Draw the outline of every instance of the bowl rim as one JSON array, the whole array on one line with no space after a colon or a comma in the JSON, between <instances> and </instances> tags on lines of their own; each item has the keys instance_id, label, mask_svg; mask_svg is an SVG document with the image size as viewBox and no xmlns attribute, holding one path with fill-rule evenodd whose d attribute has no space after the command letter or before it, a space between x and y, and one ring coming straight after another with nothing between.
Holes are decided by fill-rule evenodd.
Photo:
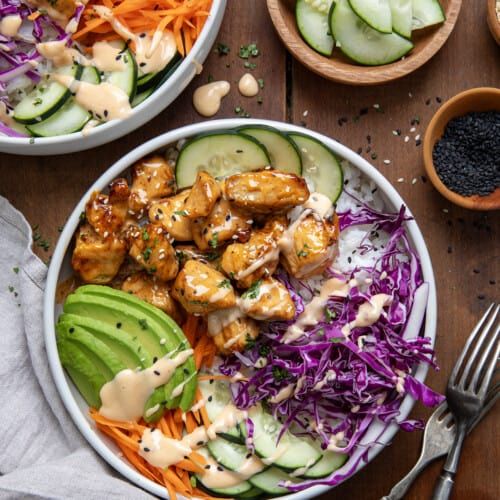
<instances>
[{"instance_id":1,"label":"bowl rim","mask_svg":"<svg viewBox=\"0 0 500 500\"><path fill-rule=\"evenodd\" d=\"M167 132L135 148L116 162L95 181L78 203L68 219L55 248L48 271L43 308L44 339L51 373L63 403L75 424L88 442L105 461L129 480L144 489L162 498L169 498L164 488L144 477L110 450L101 437L90 425L86 417L79 408L73 395L59 359L55 338L55 324L56 290L59 274L65 257L86 202L93 191L105 188L111 181L125 171L137 160L167 145L198 134L215 130L228 129L250 124L271 126L286 132L299 132L325 142L336 154L345 159L374 181L389 203L396 208L405 203L391 183L374 167L367 161L345 146L322 134L294 125L268 120L238 118L207 121L189 125ZM429 293L424 331L434 347L436 335L437 313L436 285L430 257L422 234L415 220L411 218L407 223L407 230L412 244L420 258L424 279L429 285ZM371 432L366 442L377 442L368 453L366 461L361 459L364 452L363 448L345 464L351 467L354 460L358 461L355 471L351 477L375 457L391 440L399 428L395 423L388 426L375 422L370 428ZM280 497L284 500L299 500L312 498L331 489L328 485L311 487L310 489ZM407 417L415 402L411 396L406 395L400 407L400 415L403 420ZM413 376L420 381L424 381L429 368L428 364L419 364ZM345 465L338 471L348 472Z\"/></svg>"},{"instance_id":2,"label":"bowl rim","mask_svg":"<svg viewBox=\"0 0 500 500\"><path fill-rule=\"evenodd\" d=\"M398 79L412 73L429 61L445 44L455 27L462 5L462 0L449 0L449 12L445 12L446 18L442 25L429 27L425 30L433 30L433 36L421 51L414 55L410 50L408 55L390 64L374 66L365 66L348 61L343 68L335 64L335 59L327 56L323 56L316 52L304 41L299 32L296 39L300 40L300 44L290 43L286 40L287 36L292 33L285 25L281 11L281 4L287 0L266 0L268 10L274 27L281 41L294 58L311 71L326 79L344 84L358 86L367 86L384 84ZM308 56L321 58L327 66L323 71L322 66L318 64ZM334 64L327 64L332 61Z\"/></svg>"},{"instance_id":3,"label":"bowl rim","mask_svg":"<svg viewBox=\"0 0 500 500\"><path fill-rule=\"evenodd\" d=\"M475 87L477 88L468 89L457 94L444 102L434 114L426 129L423 142L423 151L424 167L429 178L433 185L439 192L444 197L451 202L464 208L475 210L491 210L498 209L498 207L487 208L478 204L476 196L468 197L463 196L449 189L442 181L437 173L433 160L433 153L434 147L439 138L433 141L434 132L440 121L447 110L456 106L462 101L474 96L481 95L488 95L495 96L500 100L500 88L490 87ZM474 109L469 109L466 113L474 111ZM451 118L455 117L460 115L453 115ZM448 122L444 124L445 128Z\"/></svg>"},{"instance_id":4,"label":"bowl rim","mask_svg":"<svg viewBox=\"0 0 500 500\"><path fill-rule=\"evenodd\" d=\"M194 44L191 50L171 76L146 99L132 110L131 115L125 119L115 120L104 123L93 129L86 135L81 131L50 137L11 137L0 135L0 152L28 155L47 154L65 154L88 149L109 143L135 130L151 120L170 105L183 91L196 75L201 73L202 65L209 54L219 32L228 0L213 0L209 15L199 37Z\"/></svg>"}]
</instances>

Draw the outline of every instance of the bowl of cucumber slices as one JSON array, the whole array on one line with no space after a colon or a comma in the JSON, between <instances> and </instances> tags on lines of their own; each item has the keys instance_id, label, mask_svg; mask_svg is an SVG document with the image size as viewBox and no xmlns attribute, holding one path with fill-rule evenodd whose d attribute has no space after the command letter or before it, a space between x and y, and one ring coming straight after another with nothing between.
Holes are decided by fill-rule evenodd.
<instances>
[{"instance_id":1,"label":"bowl of cucumber slices","mask_svg":"<svg viewBox=\"0 0 500 500\"><path fill-rule=\"evenodd\" d=\"M44 334L49 363L57 389L72 419L94 450L131 482L162 498L308 499L324 493L357 473L391 442L399 427L409 430L419 427L408 416L416 400L432 407L443 399L424 383L429 366L435 366L433 348L436 332L436 290L431 262L420 229L394 187L366 160L330 138L298 126L256 119L226 119L194 124L168 132L134 149L111 167L88 190L67 221L51 259L44 299Z\"/></svg>"},{"instance_id":2,"label":"bowl of cucumber slices","mask_svg":"<svg viewBox=\"0 0 500 500\"><path fill-rule=\"evenodd\" d=\"M278 34L292 55L312 71L330 80L353 85L375 85L394 80L414 71L425 63L443 46L454 27L461 7L461 0L267 0L268 9Z\"/></svg>"}]
</instances>

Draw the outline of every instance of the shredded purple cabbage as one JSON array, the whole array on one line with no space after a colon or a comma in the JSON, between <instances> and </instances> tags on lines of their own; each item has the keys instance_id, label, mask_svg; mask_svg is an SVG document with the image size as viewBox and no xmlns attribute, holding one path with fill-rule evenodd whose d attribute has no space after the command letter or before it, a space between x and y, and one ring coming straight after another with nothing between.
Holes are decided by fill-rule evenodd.
<instances>
[{"instance_id":1,"label":"shredded purple cabbage","mask_svg":"<svg viewBox=\"0 0 500 500\"><path fill-rule=\"evenodd\" d=\"M408 218L404 207L397 213L379 213L359 201L358 210L338 214L341 230L352 226L370 224L371 233L385 231L388 235L388 241L375 265L368 267L357 267L343 278L348 281L360 273L370 278L365 285L352 287L347 298L330 297L325 317L294 342L285 345L281 340L291 322L271 322L265 325L255 345L245 351L226 358L220 367L221 372L232 377L239 370L250 372L249 379L232 384L233 399L239 408L248 408L259 402L266 402L276 417L295 434L313 437L322 447L349 454L353 465L349 470L353 474L359 461L360 442L370 425L377 419L387 426L395 422L405 431L423 428L420 421L399 419L399 408L405 395L409 394L427 406L435 406L444 399L411 375L420 363L426 363L437 369L430 339L419 335L424 318L428 295L428 286L423 280L419 259L409 242L404 225ZM347 338L341 331L342 327L354 319L359 306L378 293L390 295L393 301L373 326L353 328ZM277 276L287 287L297 307L296 317L305 309L302 296L312 292L306 284L292 280L283 272ZM289 488L295 492L317 484L336 485L345 479L345 474L334 474L328 478L295 484ZM274 405L268 400L292 384L294 393ZM375 249L368 237L363 240L359 251L367 254ZM368 448L363 444L363 456ZM331 271L332 275L339 276L338 272Z\"/></svg>"}]
</instances>

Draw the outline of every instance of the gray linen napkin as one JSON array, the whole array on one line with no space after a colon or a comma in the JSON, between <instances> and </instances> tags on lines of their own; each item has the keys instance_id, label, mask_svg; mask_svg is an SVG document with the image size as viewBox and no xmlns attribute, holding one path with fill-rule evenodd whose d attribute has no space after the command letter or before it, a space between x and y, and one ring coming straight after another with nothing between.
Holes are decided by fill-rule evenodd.
<instances>
[{"instance_id":1,"label":"gray linen napkin","mask_svg":"<svg viewBox=\"0 0 500 500\"><path fill-rule=\"evenodd\" d=\"M31 228L21 213L14 209L5 198L0 197L0 442L0 499L111 499L150 499L154 497L124 480L108 467L87 444L73 424L58 395L49 370L43 338L42 311L43 291L47 268L31 251Z\"/></svg>"}]
</instances>

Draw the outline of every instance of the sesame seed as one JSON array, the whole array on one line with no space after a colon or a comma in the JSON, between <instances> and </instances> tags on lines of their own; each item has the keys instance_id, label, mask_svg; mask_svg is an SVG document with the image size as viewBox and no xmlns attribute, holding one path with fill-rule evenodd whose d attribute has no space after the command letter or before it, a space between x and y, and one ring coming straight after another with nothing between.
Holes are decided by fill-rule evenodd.
<instances>
[{"instance_id":1,"label":"sesame seed","mask_svg":"<svg viewBox=\"0 0 500 500\"><path fill-rule=\"evenodd\" d=\"M405 143L409 142L410 137L407 135L406 137L405 135L404 141Z\"/></svg>"},{"instance_id":2,"label":"sesame seed","mask_svg":"<svg viewBox=\"0 0 500 500\"><path fill-rule=\"evenodd\" d=\"M156 370L154 370L154 374L158 376L160 375L160 372Z\"/></svg>"},{"instance_id":3,"label":"sesame seed","mask_svg":"<svg viewBox=\"0 0 500 500\"><path fill-rule=\"evenodd\" d=\"M416 184L417 182L417 178L413 178L412 181L412 185Z\"/></svg>"},{"instance_id":4,"label":"sesame seed","mask_svg":"<svg viewBox=\"0 0 500 500\"><path fill-rule=\"evenodd\" d=\"M388 159L384 159L383 162L384 164L389 165L391 162L392 161Z\"/></svg>"},{"instance_id":5,"label":"sesame seed","mask_svg":"<svg viewBox=\"0 0 500 500\"><path fill-rule=\"evenodd\" d=\"M397 179L397 182L400 183L404 182L404 178L402 177L401 177Z\"/></svg>"}]
</instances>

